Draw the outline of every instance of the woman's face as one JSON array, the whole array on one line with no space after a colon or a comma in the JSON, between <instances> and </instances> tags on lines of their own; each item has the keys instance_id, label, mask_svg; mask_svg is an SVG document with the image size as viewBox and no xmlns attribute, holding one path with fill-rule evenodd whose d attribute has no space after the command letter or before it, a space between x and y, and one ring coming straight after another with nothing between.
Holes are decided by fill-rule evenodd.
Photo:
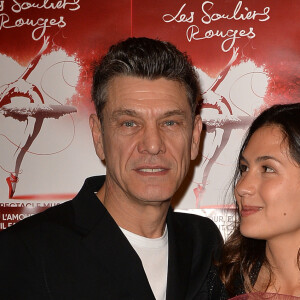
<instances>
[{"instance_id":1,"label":"woman's face","mask_svg":"<svg viewBox=\"0 0 300 300\"><path fill-rule=\"evenodd\" d=\"M250 139L248 144L243 153L240 163L241 176L237 183L235 190L235 195L238 205L241 218L240 229L243 236L259 239L272 240L283 237L289 237L300 236L300 168L294 160L290 157L287 142L283 139L283 135L278 126L264 126L256 131Z\"/></svg>"}]
</instances>

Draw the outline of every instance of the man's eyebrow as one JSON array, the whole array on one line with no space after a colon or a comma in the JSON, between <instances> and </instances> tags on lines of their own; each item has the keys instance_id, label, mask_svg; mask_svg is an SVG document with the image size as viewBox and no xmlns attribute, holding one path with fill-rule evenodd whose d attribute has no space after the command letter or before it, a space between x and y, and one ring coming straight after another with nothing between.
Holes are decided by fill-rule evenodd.
<instances>
[{"instance_id":1,"label":"man's eyebrow","mask_svg":"<svg viewBox=\"0 0 300 300\"><path fill-rule=\"evenodd\" d=\"M115 110L112 114L112 119L115 119L121 116L127 115L126 116L138 117L139 114L134 110L130 109L117 109L119 110ZM186 114L184 111L177 109L179 110L173 110L165 112L162 117L179 116L186 116Z\"/></svg>"},{"instance_id":2,"label":"man's eyebrow","mask_svg":"<svg viewBox=\"0 0 300 300\"><path fill-rule=\"evenodd\" d=\"M164 116L162 117L180 116L186 116L186 113L184 111L180 110L171 110L173 111L168 111L162 115Z\"/></svg>"},{"instance_id":3,"label":"man's eyebrow","mask_svg":"<svg viewBox=\"0 0 300 300\"><path fill-rule=\"evenodd\" d=\"M131 109L119 109L115 111L112 114L112 119L115 119L121 116L125 116L123 115L137 117L138 115L136 111Z\"/></svg>"}]
</instances>

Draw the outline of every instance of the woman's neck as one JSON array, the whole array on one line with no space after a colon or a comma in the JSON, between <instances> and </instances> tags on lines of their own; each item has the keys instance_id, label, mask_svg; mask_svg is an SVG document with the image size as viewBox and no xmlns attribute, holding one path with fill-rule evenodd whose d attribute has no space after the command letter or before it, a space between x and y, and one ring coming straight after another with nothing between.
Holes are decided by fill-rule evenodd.
<instances>
[{"instance_id":1,"label":"woman's neck","mask_svg":"<svg viewBox=\"0 0 300 300\"><path fill-rule=\"evenodd\" d=\"M267 266L263 264L254 288L260 291L265 291L269 292L296 296L300 296L300 272L297 260L298 253L300 246L300 232L292 238L289 236L273 239L266 242L266 256L270 266L271 272L271 277ZM269 286L267 287L270 278L271 280Z\"/></svg>"}]
</instances>

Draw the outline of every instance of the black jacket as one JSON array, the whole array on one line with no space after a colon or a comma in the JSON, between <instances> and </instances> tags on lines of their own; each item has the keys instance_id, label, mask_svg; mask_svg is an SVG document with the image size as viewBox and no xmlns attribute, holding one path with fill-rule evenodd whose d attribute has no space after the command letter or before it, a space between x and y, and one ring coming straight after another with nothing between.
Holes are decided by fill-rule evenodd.
<instances>
[{"instance_id":1,"label":"black jacket","mask_svg":"<svg viewBox=\"0 0 300 300\"><path fill-rule=\"evenodd\" d=\"M0 298L4 300L9 299L17 300L22 299L62 299L66 300L111 299L119 300L124 299L151 300L155 299L142 266L140 259L110 215L94 193L104 184L105 176L88 178L78 195L72 200L51 208L39 214L28 218L5 230L0 233ZM167 300L199 299L204 300L208 297L207 277L210 269L212 255L217 252L222 242L220 234L215 224L207 218L183 213L175 213L170 209L167 216L169 251L167 289Z\"/></svg>"}]
</instances>

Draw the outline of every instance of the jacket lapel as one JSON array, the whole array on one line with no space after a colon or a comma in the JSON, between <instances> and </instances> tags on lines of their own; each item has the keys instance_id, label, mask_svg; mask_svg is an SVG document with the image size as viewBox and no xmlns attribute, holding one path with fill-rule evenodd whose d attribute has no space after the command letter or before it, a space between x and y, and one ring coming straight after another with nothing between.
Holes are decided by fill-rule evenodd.
<instances>
[{"instance_id":1,"label":"jacket lapel","mask_svg":"<svg viewBox=\"0 0 300 300\"><path fill-rule=\"evenodd\" d=\"M183 228L176 221L173 216L174 214L170 208L168 213L167 220L168 231L169 253L168 269L167 292L167 300L181 300L186 298L191 272L192 262L192 243L187 237L187 235Z\"/></svg>"},{"instance_id":2,"label":"jacket lapel","mask_svg":"<svg viewBox=\"0 0 300 300\"><path fill-rule=\"evenodd\" d=\"M82 189L74 200L74 207L76 222L78 227L84 236L82 242L86 248L95 258L95 262L99 263L99 268L105 268L118 283L120 288L128 291L128 294L131 294L133 299L155 300L155 299L143 268L141 261L139 257L115 222L100 201L94 194ZM96 190L100 190L98 185Z\"/></svg>"},{"instance_id":3,"label":"jacket lapel","mask_svg":"<svg viewBox=\"0 0 300 300\"><path fill-rule=\"evenodd\" d=\"M138 256L116 224L114 222L110 216L104 218L95 228L83 241L84 244L99 263L99 267L105 267L116 279L126 289L131 293L134 299L149 299L153 300L155 299L149 284L141 262Z\"/></svg>"}]
</instances>

